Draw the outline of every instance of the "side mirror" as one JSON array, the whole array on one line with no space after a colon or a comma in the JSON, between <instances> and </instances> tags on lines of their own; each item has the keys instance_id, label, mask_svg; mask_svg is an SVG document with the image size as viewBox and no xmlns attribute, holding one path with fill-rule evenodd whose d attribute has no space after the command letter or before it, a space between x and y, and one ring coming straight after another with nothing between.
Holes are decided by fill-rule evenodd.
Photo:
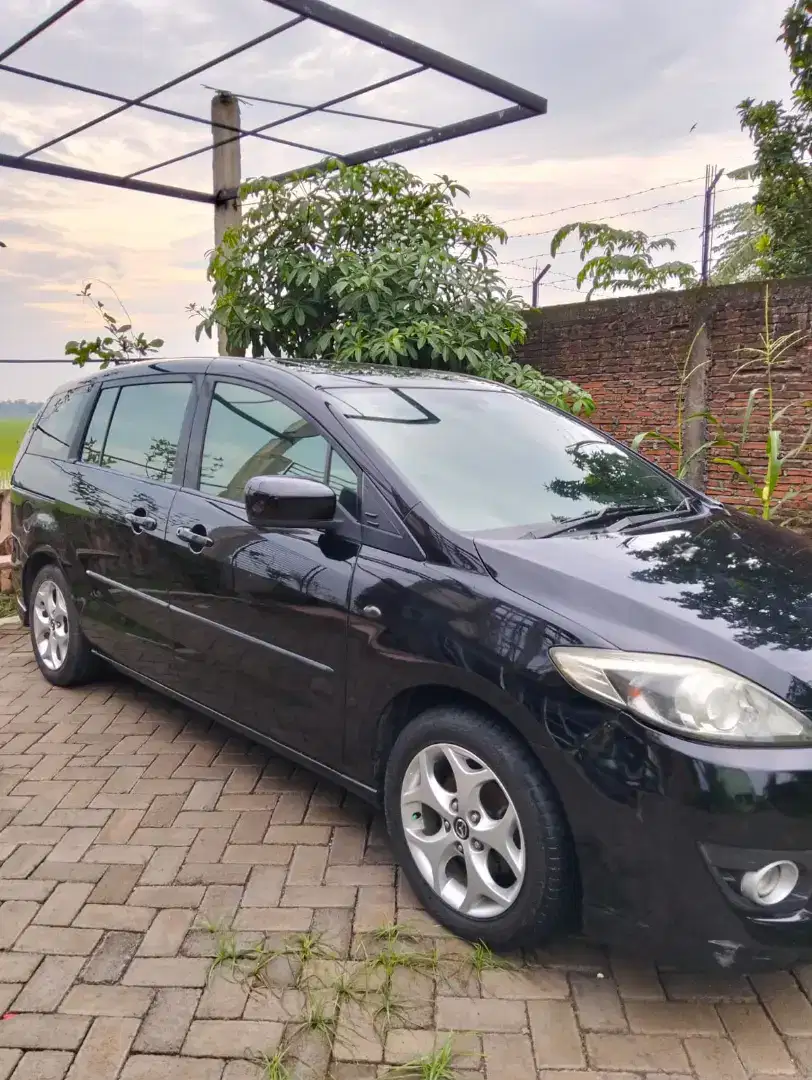
<instances>
[{"instance_id":1,"label":"side mirror","mask_svg":"<svg viewBox=\"0 0 812 1080\"><path fill-rule=\"evenodd\" d=\"M331 488L319 481L295 477L269 475L254 477L247 482L245 489L245 506L249 522L257 527L293 528L324 528L335 519L336 497Z\"/></svg>"}]
</instances>

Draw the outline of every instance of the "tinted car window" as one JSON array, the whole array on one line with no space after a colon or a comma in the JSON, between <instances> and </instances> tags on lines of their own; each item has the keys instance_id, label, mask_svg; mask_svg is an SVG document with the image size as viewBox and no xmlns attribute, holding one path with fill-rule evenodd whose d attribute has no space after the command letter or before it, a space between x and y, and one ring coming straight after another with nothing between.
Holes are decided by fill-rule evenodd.
<instances>
[{"instance_id":1,"label":"tinted car window","mask_svg":"<svg viewBox=\"0 0 812 1080\"><path fill-rule=\"evenodd\" d=\"M261 391L227 382L215 383L204 443L199 486L203 492L236 501L242 501L247 480L260 475L283 475L301 477L329 482L344 505L350 510L351 495L357 492L357 477L307 418L286 404Z\"/></svg>"},{"instance_id":2,"label":"tinted car window","mask_svg":"<svg viewBox=\"0 0 812 1080\"><path fill-rule=\"evenodd\" d=\"M113 411L119 395L119 387L113 387L102 390L97 401L83 441L81 460L91 464L101 464L103 451Z\"/></svg>"},{"instance_id":3,"label":"tinted car window","mask_svg":"<svg viewBox=\"0 0 812 1080\"><path fill-rule=\"evenodd\" d=\"M472 533L562 522L612 506L645 505L657 509L673 509L685 499L685 492L635 454L609 441L600 431L524 396L496 389L361 387L334 392L344 403L347 420L382 451L436 516L453 528Z\"/></svg>"},{"instance_id":4,"label":"tinted car window","mask_svg":"<svg viewBox=\"0 0 812 1080\"><path fill-rule=\"evenodd\" d=\"M327 482L335 493L339 504L355 518L360 519L360 501L358 477L352 468L333 449L330 458Z\"/></svg>"},{"instance_id":5,"label":"tinted car window","mask_svg":"<svg viewBox=\"0 0 812 1080\"><path fill-rule=\"evenodd\" d=\"M166 482L172 479L178 443L192 384L185 382L157 382L123 387L118 391L112 388L103 391L97 403L86 434L82 452L82 459L129 475Z\"/></svg>"},{"instance_id":6,"label":"tinted car window","mask_svg":"<svg viewBox=\"0 0 812 1080\"><path fill-rule=\"evenodd\" d=\"M67 458L70 445L78 420L87 402L88 395L93 385L89 382L57 391L45 406L36 423L26 452L44 456L62 459Z\"/></svg>"}]
</instances>

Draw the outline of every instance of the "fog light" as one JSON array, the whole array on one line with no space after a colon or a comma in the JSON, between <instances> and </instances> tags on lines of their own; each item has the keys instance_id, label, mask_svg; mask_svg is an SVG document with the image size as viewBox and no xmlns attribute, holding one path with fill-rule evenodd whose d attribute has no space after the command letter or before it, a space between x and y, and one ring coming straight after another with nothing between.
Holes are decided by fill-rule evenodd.
<instances>
[{"instance_id":1,"label":"fog light","mask_svg":"<svg viewBox=\"0 0 812 1080\"><path fill-rule=\"evenodd\" d=\"M782 902L792 893L799 879L799 870L796 864L787 860L781 860L764 866L758 870L745 873L742 878L740 888L742 895L759 906L771 906Z\"/></svg>"}]
</instances>

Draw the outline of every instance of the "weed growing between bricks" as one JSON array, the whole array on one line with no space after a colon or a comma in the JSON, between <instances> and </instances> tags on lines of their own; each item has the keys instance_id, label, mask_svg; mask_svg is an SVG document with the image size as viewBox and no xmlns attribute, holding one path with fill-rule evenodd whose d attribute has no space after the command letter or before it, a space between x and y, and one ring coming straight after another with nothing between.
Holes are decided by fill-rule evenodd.
<instances>
[{"instance_id":1,"label":"weed growing between bricks","mask_svg":"<svg viewBox=\"0 0 812 1080\"><path fill-rule=\"evenodd\" d=\"M388 923L357 941L349 959L342 959L317 932L287 936L281 945L274 945L267 935L245 944L228 924L203 923L214 941L207 982L220 976L243 987L249 995L271 995L285 1019L284 1037L273 1052L257 1047L249 1056L264 1080L302 1080L315 1071L307 1058L331 1059L338 1048L343 1048L342 1061L351 1061L353 1037L367 1039L372 1031L383 1052L388 1033L393 1029L418 1030L425 1000L416 1001L398 987L399 972L426 981L425 989L431 999L441 984L468 983L472 978L481 986L482 972L510 969L514 966L478 941L466 952L442 952L436 944L429 945L405 924ZM451 1032L427 1054L418 1055L379 1074L397 1080L456 1080L455 1062L466 1053L458 1050Z\"/></svg>"}]
</instances>

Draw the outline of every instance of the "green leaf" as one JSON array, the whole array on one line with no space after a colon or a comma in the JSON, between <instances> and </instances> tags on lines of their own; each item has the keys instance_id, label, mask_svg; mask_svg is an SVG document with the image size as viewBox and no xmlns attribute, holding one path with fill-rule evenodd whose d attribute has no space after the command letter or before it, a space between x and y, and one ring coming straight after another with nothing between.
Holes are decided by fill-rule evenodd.
<instances>
[{"instance_id":1,"label":"green leaf","mask_svg":"<svg viewBox=\"0 0 812 1080\"><path fill-rule=\"evenodd\" d=\"M642 443L647 439L651 439L664 442L674 450L679 450L679 445L676 440L657 431L653 430L640 433L633 438L631 445L631 449L637 452Z\"/></svg>"},{"instance_id":2,"label":"green leaf","mask_svg":"<svg viewBox=\"0 0 812 1080\"><path fill-rule=\"evenodd\" d=\"M759 489L759 485L752 477L746 466L741 462L732 458L714 456L711 460L715 464L724 465L732 469L735 473L743 478L755 492Z\"/></svg>"},{"instance_id":3,"label":"green leaf","mask_svg":"<svg viewBox=\"0 0 812 1080\"><path fill-rule=\"evenodd\" d=\"M768 433L767 448L767 471L764 489L764 500L769 500L774 492L780 477L781 467L780 449L781 443L781 433L777 430L773 430Z\"/></svg>"},{"instance_id":4,"label":"green leaf","mask_svg":"<svg viewBox=\"0 0 812 1080\"><path fill-rule=\"evenodd\" d=\"M749 393L743 416L740 436L739 441L740 452L746 441L749 432L749 428L757 399L760 393L760 388L753 388Z\"/></svg>"}]
</instances>

